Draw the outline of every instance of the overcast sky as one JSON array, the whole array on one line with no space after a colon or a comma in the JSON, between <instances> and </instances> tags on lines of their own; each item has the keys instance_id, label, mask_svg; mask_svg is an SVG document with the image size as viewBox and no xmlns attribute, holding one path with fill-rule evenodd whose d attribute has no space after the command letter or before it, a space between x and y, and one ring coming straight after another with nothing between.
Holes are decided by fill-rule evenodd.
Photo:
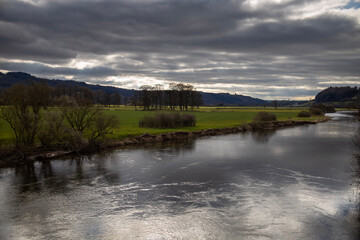
<instances>
[{"instance_id":1,"label":"overcast sky","mask_svg":"<svg viewBox=\"0 0 360 240\"><path fill-rule=\"evenodd\" d=\"M136 89L145 84L164 84L165 89L170 82L180 82L193 84L198 90L212 92L227 92L247 95L264 99L309 99L321 90L329 86L360 85L360 0L179 0L0 0L0 71L22 71L38 76L50 78L69 79Z\"/></svg>"}]
</instances>

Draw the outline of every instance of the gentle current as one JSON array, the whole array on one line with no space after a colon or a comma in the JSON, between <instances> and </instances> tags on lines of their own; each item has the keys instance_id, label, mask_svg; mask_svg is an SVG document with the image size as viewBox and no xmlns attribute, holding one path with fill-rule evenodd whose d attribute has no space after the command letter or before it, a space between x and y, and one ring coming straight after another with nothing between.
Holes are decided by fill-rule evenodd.
<instances>
[{"instance_id":1,"label":"gentle current","mask_svg":"<svg viewBox=\"0 0 360 240\"><path fill-rule=\"evenodd\" d=\"M239 134L202 138L193 141L132 149L121 149L108 153L73 159L57 160L14 168L0 169L0 239L327 239L358 239L360 235L356 225L357 212L356 207L359 192L353 182L351 157L354 150L351 140L359 125L354 119L336 113L334 120L320 124L282 129L274 132Z\"/></svg>"}]
</instances>

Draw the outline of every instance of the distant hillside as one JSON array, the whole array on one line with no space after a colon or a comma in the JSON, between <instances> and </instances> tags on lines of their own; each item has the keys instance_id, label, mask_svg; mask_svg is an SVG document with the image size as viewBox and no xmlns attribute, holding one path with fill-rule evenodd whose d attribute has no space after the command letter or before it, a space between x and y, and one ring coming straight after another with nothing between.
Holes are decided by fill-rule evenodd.
<instances>
[{"instance_id":1,"label":"distant hillside","mask_svg":"<svg viewBox=\"0 0 360 240\"><path fill-rule=\"evenodd\" d=\"M10 87L14 84L21 83L25 83L28 81L33 81L37 82L42 81L47 81L48 85L53 87L61 85L70 86L77 86L86 87L94 91L101 90L111 94L117 92L121 95L125 97L129 97L133 96L133 95L136 90L132 90L108 86L89 84L82 82L71 80L51 80L42 78L38 78L29 74L20 72L10 72L6 74L0 74L0 88L5 89Z\"/></svg>"},{"instance_id":2,"label":"distant hillside","mask_svg":"<svg viewBox=\"0 0 360 240\"><path fill-rule=\"evenodd\" d=\"M228 93L208 93L202 92L201 95L202 93L203 102L207 105L215 105L236 106L261 106L268 103L266 101L259 99L241 95L232 95Z\"/></svg>"},{"instance_id":3,"label":"distant hillside","mask_svg":"<svg viewBox=\"0 0 360 240\"><path fill-rule=\"evenodd\" d=\"M320 92L316 95L315 100L316 102L321 103L339 102L356 101L354 102L360 101L360 90L356 87L350 88L352 87L330 87Z\"/></svg>"},{"instance_id":4,"label":"distant hillside","mask_svg":"<svg viewBox=\"0 0 360 240\"><path fill-rule=\"evenodd\" d=\"M77 86L86 87L94 91L101 90L111 94L117 92L124 97L130 97L134 95L138 90L133 90L114 87L90 84L83 82L76 81L70 80L53 80L38 78L29 74L21 72L10 72L6 74L0 73L0 90L5 89L10 87L14 84L21 83L25 83L28 81L47 81L49 85L53 87L61 85L70 86ZM268 103L266 101L248 96L238 95L233 95L226 93L211 93L201 92L204 104L207 105L220 105L243 106L261 106Z\"/></svg>"}]
</instances>

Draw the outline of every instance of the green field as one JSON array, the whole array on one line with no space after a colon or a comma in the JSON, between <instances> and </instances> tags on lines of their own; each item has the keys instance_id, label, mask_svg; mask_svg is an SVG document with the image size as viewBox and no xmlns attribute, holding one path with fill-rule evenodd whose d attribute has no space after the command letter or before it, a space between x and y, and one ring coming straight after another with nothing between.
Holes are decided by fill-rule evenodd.
<instances>
[{"instance_id":1,"label":"green field","mask_svg":"<svg viewBox=\"0 0 360 240\"><path fill-rule=\"evenodd\" d=\"M104 108L106 114L116 114L120 120L120 126L112 132L114 133L108 136L111 138L116 139L121 139L130 136L136 136L145 133L157 134L161 133L177 131L191 131L202 130L212 128L219 128L234 127L244 123L250 122L257 113L261 111L265 111L274 113L280 121L290 119L294 120L305 119L296 117L297 113L305 109L295 108L280 108L276 109L270 108L265 109L261 107L257 108L252 107L204 107L196 108L192 111L185 112L195 114L197 122L195 127L164 129L142 128L138 127L139 120L145 115L155 114L157 111L142 111L141 108L127 107L108 107L110 108ZM10 126L2 119L0 119L0 143L9 143L13 142L14 136ZM304 118L310 120L314 120L320 117Z\"/></svg>"}]
</instances>

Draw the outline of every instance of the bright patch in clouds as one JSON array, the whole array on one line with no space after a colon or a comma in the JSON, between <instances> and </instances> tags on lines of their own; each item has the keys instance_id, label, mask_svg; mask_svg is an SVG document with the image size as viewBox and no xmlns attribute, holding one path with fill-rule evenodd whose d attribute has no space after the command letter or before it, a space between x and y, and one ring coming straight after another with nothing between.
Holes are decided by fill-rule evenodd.
<instances>
[{"instance_id":1,"label":"bright patch in clouds","mask_svg":"<svg viewBox=\"0 0 360 240\"><path fill-rule=\"evenodd\" d=\"M109 77L103 82L101 83L108 85L123 87L130 89L138 89L143 85L149 85L153 86L157 84L160 84L166 86L166 88L169 83L167 81L155 79L156 78L141 76L124 76L120 77Z\"/></svg>"}]
</instances>

